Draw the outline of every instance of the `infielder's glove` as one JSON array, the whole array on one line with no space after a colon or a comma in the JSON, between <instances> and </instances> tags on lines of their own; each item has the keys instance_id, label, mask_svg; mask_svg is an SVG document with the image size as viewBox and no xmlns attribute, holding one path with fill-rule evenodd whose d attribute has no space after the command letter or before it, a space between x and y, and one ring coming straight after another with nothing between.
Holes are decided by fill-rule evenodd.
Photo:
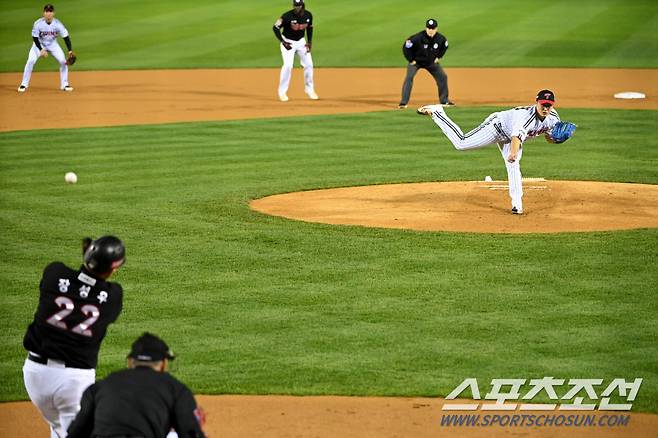
<instances>
[{"instance_id":1,"label":"infielder's glove","mask_svg":"<svg viewBox=\"0 0 658 438\"><path fill-rule=\"evenodd\" d=\"M573 123L560 121L554 126L550 133L550 137L553 142L559 144L564 142L571 138L575 132L577 126Z\"/></svg>"},{"instance_id":2,"label":"infielder's glove","mask_svg":"<svg viewBox=\"0 0 658 438\"><path fill-rule=\"evenodd\" d=\"M287 51L292 49L292 44L287 42L288 41L282 41L281 43Z\"/></svg>"},{"instance_id":3,"label":"infielder's glove","mask_svg":"<svg viewBox=\"0 0 658 438\"><path fill-rule=\"evenodd\" d=\"M66 61L67 65L72 65L76 63L77 57L75 53L71 51L69 53Z\"/></svg>"}]
</instances>

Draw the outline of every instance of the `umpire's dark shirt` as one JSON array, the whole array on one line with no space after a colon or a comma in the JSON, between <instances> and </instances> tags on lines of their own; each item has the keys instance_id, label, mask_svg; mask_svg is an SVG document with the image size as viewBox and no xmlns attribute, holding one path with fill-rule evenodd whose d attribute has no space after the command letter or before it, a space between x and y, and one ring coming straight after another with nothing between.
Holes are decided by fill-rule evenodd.
<instances>
[{"instance_id":1,"label":"umpire's dark shirt","mask_svg":"<svg viewBox=\"0 0 658 438\"><path fill-rule=\"evenodd\" d=\"M440 59L444 55L448 48L448 43L446 37L437 32L431 39L424 30L406 39L403 48L403 53L408 62L416 61L416 64L420 67L427 67L434 63L436 59Z\"/></svg>"},{"instance_id":2,"label":"umpire's dark shirt","mask_svg":"<svg viewBox=\"0 0 658 438\"><path fill-rule=\"evenodd\" d=\"M158 372L148 367L137 367L116 372L86 389L81 400L81 409L68 430L68 438L82 438L124 436L150 438L164 438L172 427L180 438L200 438L204 436L196 416L197 406L192 393L185 385L167 373Z\"/></svg>"}]
</instances>

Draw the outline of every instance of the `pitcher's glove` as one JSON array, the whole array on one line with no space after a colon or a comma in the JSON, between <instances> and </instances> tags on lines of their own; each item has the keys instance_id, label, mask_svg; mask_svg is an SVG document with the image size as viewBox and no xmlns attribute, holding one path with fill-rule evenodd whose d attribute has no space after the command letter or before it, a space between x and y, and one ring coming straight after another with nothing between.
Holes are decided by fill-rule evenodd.
<instances>
[{"instance_id":1,"label":"pitcher's glove","mask_svg":"<svg viewBox=\"0 0 658 438\"><path fill-rule=\"evenodd\" d=\"M558 121L549 134L550 139L557 144L563 143L572 137L577 127L574 123L560 121L559 123Z\"/></svg>"},{"instance_id":2,"label":"pitcher's glove","mask_svg":"<svg viewBox=\"0 0 658 438\"><path fill-rule=\"evenodd\" d=\"M68 66L74 65L77 59L77 58L76 54L72 51L69 51L68 56L66 62Z\"/></svg>"}]
</instances>

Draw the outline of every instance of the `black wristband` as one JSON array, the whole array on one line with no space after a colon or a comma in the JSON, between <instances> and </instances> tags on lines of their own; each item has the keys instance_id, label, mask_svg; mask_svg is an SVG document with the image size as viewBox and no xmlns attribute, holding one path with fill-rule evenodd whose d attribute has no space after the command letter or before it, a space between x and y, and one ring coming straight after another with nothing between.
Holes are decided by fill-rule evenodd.
<instances>
[{"instance_id":1,"label":"black wristband","mask_svg":"<svg viewBox=\"0 0 658 438\"><path fill-rule=\"evenodd\" d=\"M40 50L42 50L42 47L39 41L38 37L33 37L33 40L36 47Z\"/></svg>"}]
</instances>

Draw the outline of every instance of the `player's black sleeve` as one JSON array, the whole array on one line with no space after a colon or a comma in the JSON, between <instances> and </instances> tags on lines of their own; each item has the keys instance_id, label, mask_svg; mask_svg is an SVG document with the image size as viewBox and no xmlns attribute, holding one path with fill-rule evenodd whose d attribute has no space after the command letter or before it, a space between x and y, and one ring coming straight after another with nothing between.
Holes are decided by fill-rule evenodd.
<instances>
[{"instance_id":1,"label":"player's black sleeve","mask_svg":"<svg viewBox=\"0 0 658 438\"><path fill-rule=\"evenodd\" d=\"M95 384L93 384L84 391L81 400L81 408L74 420L70 425L68 429L68 438L89 438L93 432L94 426L95 405L94 398Z\"/></svg>"},{"instance_id":2,"label":"player's black sleeve","mask_svg":"<svg viewBox=\"0 0 658 438\"><path fill-rule=\"evenodd\" d=\"M312 43L313 27L311 26L306 29L306 31L308 40L308 44L310 44Z\"/></svg>"},{"instance_id":3,"label":"player's black sleeve","mask_svg":"<svg viewBox=\"0 0 658 438\"><path fill-rule=\"evenodd\" d=\"M283 38L281 33L280 26L276 26L278 25L276 23L272 28L275 35L277 39L281 42L283 42ZM276 22L279 23L279 21Z\"/></svg>"},{"instance_id":4,"label":"player's black sleeve","mask_svg":"<svg viewBox=\"0 0 658 438\"><path fill-rule=\"evenodd\" d=\"M197 418L197 407L196 402L192 393L187 387L181 385L180 389L176 397L173 413L172 425L180 438L204 438L205 435Z\"/></svg>"},{"instance_id":5,"label":"player's black sleeve","mask_svg":"<svg viewBox=\"0 0 658 438\"><path fill-rule=\"evenodd\" d=\"M39 41L38 37L33 37L33 41L34 41L36 47L40 50L42 50L42 47Z\"/></svg>"},{"instance_id":6,"label":"player's black sleeve","mask_svg":"<svg viewBox=\"0 0 658 438\"><path fill-rule=\"evenodd\" d=\"M63 38L67 47L68 51L72 51L72 46L71 41L69 36Z\"/></svg>"}]
</instances>

